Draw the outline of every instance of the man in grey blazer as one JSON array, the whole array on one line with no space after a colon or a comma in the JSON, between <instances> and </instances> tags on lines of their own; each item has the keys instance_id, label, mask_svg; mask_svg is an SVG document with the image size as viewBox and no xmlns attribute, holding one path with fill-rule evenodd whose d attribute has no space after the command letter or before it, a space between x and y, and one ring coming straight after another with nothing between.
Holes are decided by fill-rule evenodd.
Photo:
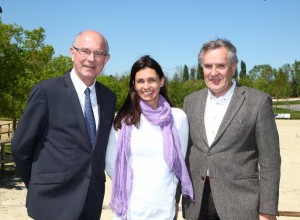
<instances>
[{"instance_id":1,"label":"man in grey blazer","mask_svg":"<svg viewBox=\"0 0 300 220\"><path fill-rule=\"evenodd\" d=\"M105 156L109 135L115 113L116 95L96 80L110 57L108 44L103 35L92 30L79 33L76 37L70 50L73 63L73 69L60 77L43 81L33 87L24 113L19 122L12 143L12 150L18 171L28 190L26 205L29 216L37 220L100 220L105 188Z\"/></svg>"},{"instance_id":2,"label":"man in grey blazer","mask_svg":"<svg viewBox=\"0 0 300 220\"><path fill-rule=\"evenodd\" d=\"M205 82L208 88L193 93L187 96L184 101L184 109L188 117L190 129L190 138L188 152L186 157L187 163L192 180L195 194L195 204L184 198L182 199L183 214L185 219L194 220L218 219L227 220L250 220L263 219L274 220L278 214L279 185L281 160L280 155L278 134L272 109L272 101L269 95L257 90L243 86L238 86L233 78L236 70L238 61L234 45L226 39L217 39L204 44L199 54L199 60L203 68Z\"/></svg>"}]
</instances>

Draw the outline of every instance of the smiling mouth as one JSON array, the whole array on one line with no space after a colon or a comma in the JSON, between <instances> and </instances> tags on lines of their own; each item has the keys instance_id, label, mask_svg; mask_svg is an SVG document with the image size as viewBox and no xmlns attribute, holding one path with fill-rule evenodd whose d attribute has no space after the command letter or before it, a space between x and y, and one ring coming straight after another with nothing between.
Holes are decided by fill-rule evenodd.
<instances>
[{"instance_id":1,"label":"smiling mouth","mask_svg":"<svg viewBox=\"0 0 300 220\"><path fill-rule=\"evenodd\" d=\"M153 91L144 91L143 94L145 95L149 95L153 94Z\"/></svg>"},{"instance_id":2,"label":"smiling mouth","mask_svg":"<svg viewBox=\"0 0 300 220\"><path fill-rule=\"evenodd\" d=\"M93 66L88 66L84 65L85 68L90 69L95 69L95 67Z\"/></svg>"},{"instance_id":3,"label":"smiling mouth","mask_svg":"<svg viewBox=\"0 0 300 220\"><path fill-rule=\"evenodd\" d=\"M210 81L215 84L219 84L221 80L219 79L211 79Z\"/></svg>"}]
</instances>

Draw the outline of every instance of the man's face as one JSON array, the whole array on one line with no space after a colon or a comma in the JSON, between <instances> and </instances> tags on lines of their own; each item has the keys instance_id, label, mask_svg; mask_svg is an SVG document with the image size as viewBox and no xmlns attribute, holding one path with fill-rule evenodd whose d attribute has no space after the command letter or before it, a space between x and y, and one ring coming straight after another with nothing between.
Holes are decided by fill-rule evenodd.
<instances>
[{"instance_id":1,"label":"man's face","mask_svg":"<svg viewBox=\"0 0 300 220\"><path fill-rule=\"evenodd\" d=\"M235 73L237 66L237 64L230 65L229 55L227 49L223 47L207 51L203 56L202 61L203 70L204 74L204 79L207 86L214 96L219 97L224 95L230 88L232 84L232 79Z\"/></svg>"},{"instance_id":2,"label":"man's face","mask_svg":"<svg viewBox=\"0 0 300 220\"><path fill-rule=\"evenodd\" d=\"M102 53L100 52L106 53L106 44L104 38L95 32L85 32L80 35L80 37L74 46L77 48L71 47L70 50L71 54L74 68L76 73L81 80L88 86L92 85L99 74L100 74L104 67L106 62L110 59L109 55L105 56L96 55ZM91 52L92 51L88 56L87 52Z\"/></svg>"}]
</instances>

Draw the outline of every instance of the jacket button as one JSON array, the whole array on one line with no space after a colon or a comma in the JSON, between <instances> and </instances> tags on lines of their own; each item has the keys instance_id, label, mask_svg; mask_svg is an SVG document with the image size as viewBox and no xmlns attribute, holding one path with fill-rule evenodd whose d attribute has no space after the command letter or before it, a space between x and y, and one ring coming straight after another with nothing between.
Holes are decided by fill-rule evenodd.
<instances>
[{"instance_id":1,"label":"jacket button","mask_svg":"<svg viewBox=\"0 0 300 220\"><path fill-rule=\"evenodd\" d=\"M202 178L200 179L205 180L205 177L203 176L200 177Z\"/></svg>"},{"instance_id":2,"label":"jacket button","mask_svg":"<svg viewBox=\"0 0 300 220\"><path fill-rule=\"evenodd\" d=\"M86 179L90 179L90 175L86 175Z\"/></svg>"}]
</instances>

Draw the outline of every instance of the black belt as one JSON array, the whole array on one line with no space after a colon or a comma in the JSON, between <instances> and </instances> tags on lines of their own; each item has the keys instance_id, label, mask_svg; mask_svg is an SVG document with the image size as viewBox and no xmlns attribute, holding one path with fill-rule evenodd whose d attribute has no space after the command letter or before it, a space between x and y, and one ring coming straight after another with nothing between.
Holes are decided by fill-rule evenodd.
<instances>
[{"instance_id":1,"label":"black belt","mask_svg":"<svg viewBox=\"0 0 300 220\"><path fill-rule=\"evenodd\" d=\"M210 184L210 180L209 176L206 176L205 179L205 184L211 185Z\"/></svg>"}]
</instances>

